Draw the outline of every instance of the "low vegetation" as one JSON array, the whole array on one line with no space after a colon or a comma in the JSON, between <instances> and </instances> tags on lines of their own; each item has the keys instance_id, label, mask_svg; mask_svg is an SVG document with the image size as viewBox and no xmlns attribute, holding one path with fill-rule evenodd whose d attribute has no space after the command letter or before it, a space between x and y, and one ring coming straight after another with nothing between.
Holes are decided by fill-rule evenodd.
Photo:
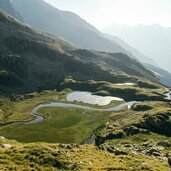
<instances>
[{"instance_id":1,"label":"low vegetation","mask_svg":"<svg viewBox=\"0 0 171 171\"><path fill-rule=\"evenodd\" d=\"M0 12L0 120L0 170L60 170L104 170L108 171L117 170L137 171L141 170L148 171L169 171L171 164L171 155L169 152L171 149L171 110L169 102L164 95L166 88L159 84L158 79L155 74L147 69L137 61L122 53L117 53L99 52L83 49L78 49L64 41L36 31L5 14ZM66 98L66 94L75 90L90 91L97 95L119 97L127 101L138 101L130 110L124 109L117 111L104 111L86 110L75 108L51 107L42 107L36 112L44 117L43 121L33 124L18 124L19 121L31 121L35 119L30 113L34 107L42 103L53 102L60 102L67 103ZM93 135L95 143L89 144L85 144L85 140ZM117 105L123 103L114 101L103 108ZM128 83L134 83L130 85L120 85L115 83ZM88 106L99 107L96 105L90 105ZM82 104L81 102L74 102L73 103Z\"/></svg>"},{"instance_id":2,"label":"low vegetation","mask_svg":"<svg viewBox=\"0 0 171 171\"><path fill-rule=\"evenodd\" d=\"M32 110L33 107L40 103L51 101L53 101L54 98L58 96L58 94L55 90L53 91L44 91L40 93L33 93L27 94L23 96L18 96L16 100L15 98L15 101L11 101L11 100L5 97L1 97L0 102L0 113L1 115L0 126L3 125L18 121L25 121L32 120L33 118L30 114Z\"/></svg>"},{"instance_id":3,"label":"low vegetation","mask_svg":"<svg viewBox=\"0 0 171 171\"><path fill-rule=\"evenodd\" d=\"M82 109L71 108L53 107L49 108L47 107L39 109L38 113L44 116L45 120L39 123L30 125L21 124L17 125L7 125L16 121L26 121L34 119L30 114L33 107L41 103L53 101L67 103L66 98L66 94L71 92L77 88L80 90L87 90L102 95L116 95L120 89L128 94L134 92L134 97L138 97L136 93L141 93L150 99L153 95L164 99L163 94L166 90L161 87L157 88L140 88L138 84L132 85L124 85L120 86L113 83L92 81L82 82L75 81L70 76L58 87L63 91L46 91L38 92L17 96L12 100L1 96L0 107L0 118L1 120L0 135L7 138L0 137L0 170L52 170L116 170L133 170L137 171L141 170L160 171L160 170L169 171L169 160L171 156L169 152L171 149L171 138L167 137L170 129L170 116L171 111L169 102L151 101L138 102L133 106L131 110L125 110L114 112L86 111ZM94 133L97 137L94 145L77 145L93 135ZM106 108L119 103L111 102ZM165 126L168 129L163 129L163 123ZM120 93L119 97L122 97L123 93ZM90 106L97 107L96 105L88 105ZM128 101L128 96L124 96ZM73 102L79 104L84 104L82 103ZM64 88L67 84L67 89Z\"/></svg>"},{"instance_id":4,"label":"low vegetation","mask_svg":"<svg viewBox=\"0 0 171 171\"><path fill-rule=\"evenodd\" d=\"M92 80L84 81L76 81L71 78L73 77L66 77L64 80L58 87L59 90L62 90L66 88L69 88L73 90L78 90L94 92L94 94L98 95L109 96L113 96L122 98L126 101L135 101L135 100L139 101L143 101L148 100L148 101L152 100L153 101L157 101L161 100L162 101L166 101L164 95L164 94L166 91L163 87L157 84L144 82L142 81L138 81L135 85L127 86L129 85L118 85L116 84L103 81L96 81ZM141 86L139 86L139 83L141 82ZM147 84L150 87L148 88L147 89Z\"/></svg>"},{"instance_id":5,"label":"low vegetation","mask_svg":"<svg viewBox=\"0 0 171 171\"><path fill-rule=\"evenodd\" d=\"M159 102L147 102L141 103L143 102L139 103L138 103L133 106L132 110L124 112L121 111L116 113L113 113L110 117L109 125L104 129L100 131L99 132L97 142L104 142L108 140L127 137L127 136L134 135L141 133L144 133L148 137L148 133L152 132L157 133L161 135L165 135L170 136L169 132L171 123L170 125L171 110L170 105L169 103Z\"/></svg>"},{"instance_id":6,"label":"low vegetation","mask_svg":"<svg viewBox=\"0 0 171 171\"><path fill-rule=\"evenodd\" d=\"M69 108L68 109L62 108L57 108L53 107L51 108L42 108L37 112L46 117L46 119L45 120L39 123L30 125L15 125L9 126L0 130L1 135L11 139L16 139L17 141L24 142L34 142L65 143L80 143L87 139L88 138L94 133L96 129L107 122L110 114L109 112L97 112L89 111L85 112L85 111L81 109L77 109Z\"/></svg>"},{"instance_id":7,"label":"low vegetation","mask_svg":"<svg viewBox=\"0 0 171 171\"><path fill-rule=\"evenodd\" d=\"M159 158L152 158L147 156L134 153L128 151L126 155L116 155L102 150L92 145L76 145L72 144L68 145L59 144L61 145L55 144L39 143L23 144L5 139L2 137L0 137L0 154L1 152L0 161L0 170L81 170L93 170L91 171L102 170L106 171L113 170L123 170L128 171L132 170L136 171L143 170L148 171L146 170L153 171L170 171L168 166L167 161L164 161Z\"/></svg>"}]
</instances>

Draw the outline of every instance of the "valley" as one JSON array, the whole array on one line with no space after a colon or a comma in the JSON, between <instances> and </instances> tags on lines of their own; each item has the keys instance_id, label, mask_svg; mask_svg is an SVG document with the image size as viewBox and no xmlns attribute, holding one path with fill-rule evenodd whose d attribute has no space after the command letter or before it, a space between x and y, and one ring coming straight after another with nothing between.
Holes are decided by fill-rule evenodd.
<instances>
[{"instance_id":1,"label":"valley","mask_svg":"<svg viewBox=\"0 0 171 171\"><path fill-rule=\"evenodd\" d=\"M60 10L49 4L49 0L0 0L0 171L63 171L67 170L82 171L171 171L171 100L170 73L156 65L154 59L148 57L118 37L104 34L85 20L73 12ZM147 48L156 49L152 45Z\"/></svg>"},{"instance_id":2,"label":"valley","mask_svg":"<svg viewBox=\"0 0 171 171\"><path fill-rule=\"evenodd\" d=\"M28 142L37 141L69 143L80 143L82 142L93 134L95 130L103 125L107 122L107 119L112 112L121 110L125 108L125 111L127 106L133 105L134 102L126 102L128 103L122 102L118 103L117 101L112 101L111 104L104 106L90 105L82 103L80 104L75 102L75 103L68 102L66 99L67 91L63 90L65 91L59 92L50 92L45 95L38 95L38 97L28 98L30 99L19 100L18 104L13 103L13 108L9 110L6 110L6 104L4 104L4 117L3 115L4 120L1 120L1 135L2 135L11 139L15 139L19 136L20 137L18 133L20 132L22 139L18 139L19 141ZM70 140L69 135L70 134L73 136L81 138L77 134L77 127L79 127L80 134L82 134L84 130L88 129L88 134L85 130L85 134L81 140ZM13 113L9 115L5 114L16 109L14 108L19 108L17 115L22 115L22 118L15 118L17 114ZM29 101L36 102L35 107L30 105ZM28 120L32 120L34 116L36 120L29 121L25 121L23 120L28 117ZM42 130L43 135L39 134L39 129ZM30 111L30 119L27 113L27 111ZM31 139L31 137L35 137L35 140ZM49 130L53 128L54 132ZM38 134L34 135L36 131ZM19 131L23 129L23 132ZM61 131L61 137L59 136ZM4 125L6 127L3 129ZM48 126L48 131L46 126ZM46 102L46 100L50 100ZM89 125L91 122L91 126ZM25 135L23 138L23 134ZM41 101L44 100L44 102Z\"/></svg>"},{"instance_id":3,"label":"valley","mask_svg":"<svg viewBox=\"0 0 171 171\"><path fill-rule=\"evenodd\" d=\"M168 102L151 101L137 102L128 111L127 104L124 109L119 103L114 101L110 104L106 106L97 107L97 105L85 104L81 102L67 102L66 99L67 94L71 93L72 89L65 89L61 91L44 91L40 93L33 93L22 96L15 102L10 102L10 99L3 100L3 105L1 104L1 111L5 113L10 113L10 115L6 115L5 120L1 120L1 124L0 131L1 135L0 140L1 146L0 150L4 152L0 159L0 160L6 168L30 168L30 161L34 166L35 168L45 170L48 168L62 168L68 170L76 169L77 170L84 170L88 167L94 170L101 168L102 170L111 169L118 169L122 170L128 168L133 168L138 171L138 170L143 168L153 170L159 170L161 169L168 170L167 157L171 142L171 138L167 137L167 129L170 130L170 128L165 129L165 132L160 132L157 128L163 122L167 127L167 118L165 118L167 112L169 118L171 110ZM44 120L40 122L28 124L9 124L13 122L33 120L35 118L29 114L36 106L41 106L35 109L37 113L44 117ZM161 116L159 119L154 122L150 119L152 125L149 127L141 127L141 123L145 115L154 117ZM96 146L83 144L84 145L75 145L78 144L82 144L87 138L92 136L94 133L96 136L95 142ZM25 155L31 156L25 161L25 167L17 158L18 154L21 161ZM118 151L116 157L112 156L115 151L111 150L107 151L114 146ZM100 162L104 156L109 163L107 167L105 163ZM156 155L149 152L152 148L157 150L156 157L151 157ZM168 144L168 146L164 146L156 145L162 142ZM11 163L8 167L6 164L7 160ZM151 127L156 125L156 130ZM164 164L157 165L160 161ZM3 136L7 138L13 140L6 140ZM15 149L15 154L12 158L13 152ZM15 161L11 161L14 156ZM48 158L48 162L46 164L46 158ZM163 116L166 122L161 118ZM80 154L76 157L74 154ZM58 160L56 160L56 155L58 156ZM117 106L112 108L111 105ZM126 102L122 102L123 106ZM149 163L147 165L142 163ZM9 111L15 111L12 113ZM135 165L135 159L137 164ZM24 151L22 150L24 146ZM68 158L68 153L70 157Z\"/></svg>"}]
</instances>

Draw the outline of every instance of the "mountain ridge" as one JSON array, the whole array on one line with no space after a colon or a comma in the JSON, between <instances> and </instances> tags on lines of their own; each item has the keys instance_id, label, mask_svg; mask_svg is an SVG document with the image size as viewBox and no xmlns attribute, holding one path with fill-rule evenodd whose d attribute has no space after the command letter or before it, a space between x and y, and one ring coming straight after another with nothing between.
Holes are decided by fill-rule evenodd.
<instances>
[{"instance_id":1,"label":"mountain ridge","mask_svg":"<svg viewBox=\"0 0 171 171\"><path fill-rule=\"evenodd\" d=\"M110 26L103 30L103 32L113 35L118 36L124 40L126 42L131 45L135 48L142 52L146 56L151 58L156 61L159 65L161 67L166 70L171 71L169 66L171 53L170 49L171 39L171 27L164 27L160 25L156 24L148 25L138 25L133 27L129 26L119 26L115 24Z\"/></svg>"},{"instance_id":2,"label":"mountain ridge","mask_svg":"<svg viewBox=\"0 0 171 171\"><path fill-rule=\"evenodd\" d=\"M169 72L162 69L156 66L149 64L144 64L146 67L147 68L153 72L154 72L157 77L159 78L160 82L169 87L171 87L171 73L169 73Z\"/></svg>"},{"instance_id":3,"label":"mountain ridge","mask_svg":"<svg viewBox=\"0 0 171 171\"><path fill-rule=\"evenodd\" d=\"M55 88L59 82L69 75L73 76L77 80L88 80L92 79L97 80L103 80L113 82L117 82L134 81L138 80L137 76L155 81L157 80L154 74L136 61L121 53L117 54L113 53L90 51L83 49L78 49L72 46L68 43L62 40L45 35L40 32L36 31L29 27L20 23L11 17L0 12L0 32L2 36L0 38L0 70L1 82L0 87L2 91L19 92L32 91L42 89ZM86 54L92 54L92 59L85 58ZM127 66L125 61L130 61L131 65ZM98 59L99 63L96 62Z\"/></svg>"},{"instance_id":4,"label":"mountain ridge","mask_svg":"<svg viewBox=\"0 0 171 171\"><path fill-rule=\"evenodd\" d=\"M13 0L12 2L16 8L23 17L26 23L42 31L55 34L59 37L63 38L63 39L68 41L81 48L92 49L101 51L118 52L126 52L121 46L114 42L112 42L103 36L103 34L93 26L84 20L79 17L79 16L72 12L64 11L62 11L45 2L41 0L35 0L37 1L29 0L31 1L23 0ZM31 13L30 8L34 11L38 11L40 12ZM74 22L70 22L73 20L73 14L74 16ZM23 9L27 6L29 8L25 9ZM54 22L54 21L58 21L59 22ZM75 21L77 21L76 23L75 25ZM43 18L46 17L48 18Z\"/></svg>"},{"instance_id":5,"label":"mountain ridge","mask_svg":"<svg viewBox=\"0 0 171 171\"><path fill-rule=\"evenodd\" d=\"M102 51L107 51L117 53L119 52L128 54L131 58L134 58L144 62L143 60L144 56L137 53L131 52L133 51L128 51L122 43L118 42L117 38L111 40L109 37L104 36L101 32L84 20L74 13L66 11L62 11L41 0L35 0L37 1L29 0L31 1L21 0L13 0L12 2L13 4L23 17L26 23L33 27L38 29L49 34L53 34L55 36L62 38L63 40L71 42L74 46L82 48L91 49ZM31 13L30 9L31 9L36 12ZM29 8L25 9L26 5ZM48 17L46 18L42 18L43 15L43 17Z\"/></svg>"}]
</instances>

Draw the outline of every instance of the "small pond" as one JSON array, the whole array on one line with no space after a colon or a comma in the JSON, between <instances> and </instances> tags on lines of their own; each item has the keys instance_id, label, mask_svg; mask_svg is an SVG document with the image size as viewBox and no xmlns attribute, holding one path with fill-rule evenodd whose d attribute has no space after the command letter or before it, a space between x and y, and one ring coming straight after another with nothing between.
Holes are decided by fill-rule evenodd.
<instances>
[{"instance_id":1,"label":"small pond","mask_svg":"<svg viewBox=\"0 0 171 171\"><path fill-rule=\"evenodd\" d=\"M93 93L89 92L80 91L76 91L74 92L73 92L67 95L67 101L72 102L76 101L78 102L82 102L84 103L96 105L103 106L110 104L111 101L122 101L124 100L118 97L106 96L93 95Z\"/></svg>"},{"instance_id":2,"label":"small pond","mask_svg":"<svg viewBox=\"0 0 171 171\"><path fill-rule=\"evenodd\" d=\"M124 86L135 86L137 84L133 83L117 83L113 85Z\"/></svg>"}]
</instances>

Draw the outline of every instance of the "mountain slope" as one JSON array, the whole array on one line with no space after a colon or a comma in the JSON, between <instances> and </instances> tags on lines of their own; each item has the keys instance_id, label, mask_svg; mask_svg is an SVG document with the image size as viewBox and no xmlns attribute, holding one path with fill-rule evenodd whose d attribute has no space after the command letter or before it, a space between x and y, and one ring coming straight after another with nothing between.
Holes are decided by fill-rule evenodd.
<instances>
[{"instance_id":1,"label":"mountain slope","mask_svg":"<svg viewBox=\"0 0 171 171\"><path fill-rule=\"evenodd\" d=\"M84 49L73 49L69 51L70 54L78 56L80 59L86 62L90 62L98 65L99 66L100 66L106 70L114 71L115 72L119 74L120 73L124 74L125 73L129 75L135 76L143 78L143 77L150 80L156 80L156 79L153 73L144 67L144 66L134 59L131 58L127 55L123 53L116 53L98 52L91 50L93 51L88 51Z\"/></svg>"},{"instance_id":2,"label":"mountain slope","mask_svg":"<svg viewBox=\"0 0 171 171\"><path fill-rule=\"evenodd\" d=\"M103 77L112 80L113 76L109 73L107 71L103 71L98 67L92 64L86 64L78 60L73 56L66 55L63 50L66 48L73 48L62 41L48 37L36 32L25 26L18 23L12 18L1 13L0 14L0 34L2 35L0 38L0 61L1 77L0 81L1 91L5 90L15 92L15 90L20 92L31 91L46 88L52 88L56 87L59 82L64 79L65 76L70 75L74 76L78 79L99 79Z\"/></svg>"},{"instance_id":3,"label":"mountain slope","mask_svg":"<svg viewBox=\"0 0 171 171\"><path fill-rule=\"evenodd\" d=\"M147 63L149 59L144 58L144 56L134 51L133 53L128 50L126 46L117 39L112 39L112 40L108 37L105 36L99 31L94 27L81 18L77 15L71 12L58 10L59 9L55 8L42 0L12 0L12 2L15 7L20 13L24 19L25 22L31 26L36 28L42 31L57 35L57 36L62 38L70 42L79 47L84 48L92 49L101 51L118 52L127 53L130 57L139 59L139 60L144 62Z\"/></svg>"},{"instance_id":4,"label":"mountain slope","mask_svg":"<svg viewBox=\"0 0 171 171\"><path fill-rule=\"evenodd\" d=\"M142 62L149 63L155 63L151 59L147 58L135 49L131 47L118 38L117 37L113 38L107 36L103 34L90 24L88 23L77 15L71 12L66 11L62 11L41 0L12 0L13 3L24 19L26 23L27 23L33 27L38 29L42 31L57 35L59 37L72 43L72 44L81 48L91 49L101 51L105 51L117 53L119 52L128 54L132 58L137 59Z\"/></svg>"},{"instance_id":5,"label":"mountain slope","mask_svg":"<svg viewBox=\"0 0 171 171\"><path fill-rule=\"evenodd\" d=\"M111 152L105 151L98 148L92 145L84 145L68 144L64 144L32 143L19 143L12 140L8 140L3 137L0 137L0 153L2 154L0 160L0 170L51 170L55 171L64 170L75 170L79 171L92 170L123 170L127 171L131 169L132 170L147 170L156 171L158 170L169 171L169 166L166 161L156 158L143 155L139 155L132 152L130 152L126 155L116 155ZM120 151L120 153L124 150Z\"/></svg>"},{"instance_id":6,"label":"mountain slope","mask_svg":"<svg viewBox=\"0 0 171 171\"><path fill-rule=\"evenodd\" d=\"M144 64L148 69L155 73L155 75L159 78L160 82L169 87L171 87L171 73L168 72L160 68L153 65L148 64Z\"/></svg>"},{"instance_id":7,"label":"mountain slope","mask_svg":"<svg viewBox=\"0 0 171 171\"><path fill-rule=\"evenodd\" d=\"M1 0L0 3L0 10L5 12L9 14L17 19L21 21L23 21L23 19L22 18L13 5L10 0Z\"/></svg>"},{"instance_id":8,"label":"mountain slope","mask_svg":"<svg viewBox=\"0 0 171 171\"><path fill-rule=\"evenodd\" d=\"M110 40L114 41L121 46L126 50L127 50L127 54L130 55L135 55L133 56L141 62L144 63L151 63L155 64L156 62L153 60L147 57L140 52L136 49L135 48L130 46L130 45L125 42L120 38L116 36L112 36L108 34L104 34L104 36L105 36Z\"/></svg>"},{"instance_id":9,"label":"mountain slope","mask_svg":"<svg viewBox=\"0 0 171 171\"><path fill-rule=\"evenodd\" d=\"M55 88L59 82L63 80L66 76L70 75L77 80L100 80L112 82L117 82L136 81L138 78L127 76L129 75L141 77L157 82L156 78L152 72L148 70L136 61L121 53L108 53L84 50L85 49L76 49L69 44L61 40L53 38L35 31L24 25L22 25L12 18L0 12L0 34L2 35L0 38L0 86L1 91L15 92L20 92L31 91L48 88ZM130 62L130 66L126 64Z\"/></svg>"},{"instance_id":10,"label":"mountain slope","mask_svg":"<svg viewBox=\"0 0 171 171\"><path fill-rule=\"evenodd\" d=\"M13 3L24 19L25 22L32 26L45 32L51 33L63 38L64 39L74 44L79 47L88 49L101 50L99 51L121 52L125 52L125 51L121 46L116 43L109 40L103 36L103 34L91 25L82 19L77 15L71 12L63 11L61 11L56 8L55 8L42 0L12 0Z\"/></svg>"},{"instance_id":11,"label":"mountain slope","mask_svg":"<svg viewBox=\"0 0 171 171\"><path fill-rule=\"evenodd\" d=\"M118 36L130 45L132 46L141 52L146 56L151 58L157 62L162 68L166 70L171 71L170 66L171 60L170 56L171 56L170 44L171 46L171 28L163 27L159 25L156 24L152 25L138 25L133 27L125 26L119 26L115 24L110 26L103 30L103 32L116 36Z\"/></svg>"}]
</instances>

